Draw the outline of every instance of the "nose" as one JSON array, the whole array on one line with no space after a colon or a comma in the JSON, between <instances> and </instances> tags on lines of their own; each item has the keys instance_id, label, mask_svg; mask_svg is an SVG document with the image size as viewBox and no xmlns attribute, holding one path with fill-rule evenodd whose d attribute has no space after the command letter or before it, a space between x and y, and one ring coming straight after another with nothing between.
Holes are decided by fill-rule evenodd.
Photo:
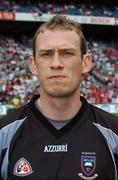
<instances>
[{"instance_id":1,"label":"nose","mask_svg":"<svg viewBox=\"0 0 118 180\"><path fill-rule=\"evenodd\" d=\"M64 66L62 61L61 58L58 53L55 53L53 57L52 62L50 66L51 69L63 69Z\"/></svg>"}]
</instances>

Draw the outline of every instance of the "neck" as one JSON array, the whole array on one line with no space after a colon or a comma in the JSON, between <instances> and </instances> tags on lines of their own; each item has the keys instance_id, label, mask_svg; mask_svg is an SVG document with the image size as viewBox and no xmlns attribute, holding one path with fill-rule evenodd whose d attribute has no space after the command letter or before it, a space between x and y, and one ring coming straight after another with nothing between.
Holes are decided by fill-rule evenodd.
<instances>
[{"instance_id":1,"label":"neck","mask_svg":"<svg viewBox=\"0 0 118 180\"><path fill-rule=\"evenodd\" d=\"M38 103L40 107L41 112L48 118L56 120L64 120L71 119L77 114L80 109L81 105L80 96L80 91L77 91L77 92L69 97L59 98L52 97L48 96L44 93L41 92L40 95L40 99L39 97Z\"/></svg>"}]
</instances>

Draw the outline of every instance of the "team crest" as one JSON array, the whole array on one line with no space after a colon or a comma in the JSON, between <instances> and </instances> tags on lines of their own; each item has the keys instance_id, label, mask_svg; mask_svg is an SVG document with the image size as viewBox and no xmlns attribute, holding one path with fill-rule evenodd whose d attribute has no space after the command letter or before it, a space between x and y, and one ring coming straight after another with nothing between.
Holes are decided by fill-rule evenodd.
<instances>
[{"instance_id":1,"label":"team crest","mask_svg":"<svg viewBox=\"0 0 118 180\"><path fill-rule=\"evenodd\" d=\"M84 173L88 176L95 170L96 162L96 157L92 156L81 156L81 166Z\"/></svg>"},{"instance_id":2,"label":"team crest","mask_svg":"<svg viewBox=\"0 0 118 180\"><path fill-rule=\"evenodd\" d=\"M87 179L90 180L94 179L99 175L97 174L93 174L93 176L90 175L94 172L96 165L96 156L86 155L82 155L81 158L81 166L83 173L79 173L78 175L83 179Z\"/></svg>"},{"instance_id":3,"label":"team crest","mask_svg":"<svg viewBox=\"0 0 118 180\"><path fill-rule=\"evenodd\" d=\"M33 172L32 169L31 165L30 164L26 159L22 158L20 159L19 159L15 165L14 169L14 173L13 171L14 175L19 176L25 176L29 175Z\"/></svg>"}]
</instances>

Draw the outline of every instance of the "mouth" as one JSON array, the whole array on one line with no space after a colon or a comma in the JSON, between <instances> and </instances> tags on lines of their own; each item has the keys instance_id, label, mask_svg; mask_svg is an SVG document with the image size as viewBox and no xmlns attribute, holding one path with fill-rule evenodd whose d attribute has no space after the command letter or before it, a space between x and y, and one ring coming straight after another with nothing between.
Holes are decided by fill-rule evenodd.
<instances>
[{"instance_id":1,"label":"mouth","mask_svg":"<svg viewBox=\"0 0 118 180\"><path fill-rule=\"evenodd\" d=\"M53 75L51 76L47 79L54 80L61 80L65 79L65 76L61 75Z\"/></svg>"}]
</instances>

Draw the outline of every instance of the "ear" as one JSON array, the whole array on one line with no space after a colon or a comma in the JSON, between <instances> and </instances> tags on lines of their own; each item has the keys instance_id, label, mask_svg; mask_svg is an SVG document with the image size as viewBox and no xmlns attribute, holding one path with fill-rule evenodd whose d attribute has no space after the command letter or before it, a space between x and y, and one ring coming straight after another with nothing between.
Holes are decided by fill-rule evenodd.
<instances>
[{"instance_id":1,"label":"ear","mask_svg":"<svg viewBox=\"0 0 118 180\"><path fill-rule=\"evenodd\" d=\"M29 67L30 70L32 74L37 75L37 69L35 60L33 56L30 56L29 59L28 63Z\"/></svg>"},{"instance_id":2,"label":"ear","mask_svg":"<svg viewBox=\"0 0 118 180\"><path fill-rule=\"evenodd\" d=\"M82 66L82 73L84 74L89 72L92 68L92 58L91 54L90 54L86 53L88 54L83 55Z\"/></svg>"}]
</instances>

